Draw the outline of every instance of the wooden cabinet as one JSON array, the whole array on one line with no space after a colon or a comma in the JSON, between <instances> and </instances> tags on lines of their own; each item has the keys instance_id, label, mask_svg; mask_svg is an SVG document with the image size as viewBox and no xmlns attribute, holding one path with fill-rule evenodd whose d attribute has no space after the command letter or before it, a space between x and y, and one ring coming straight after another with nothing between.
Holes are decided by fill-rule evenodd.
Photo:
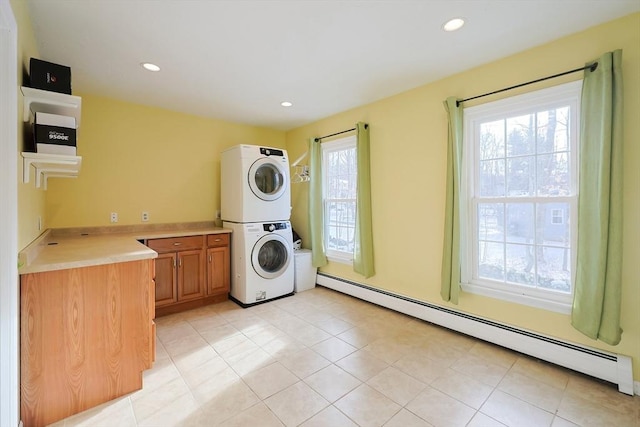
<instances>
[{"instance_id":1,"label":"wooden cabinet","mask_svg":"<svg viewBox=\"0 0 640 427\"><path fill-rule=\"evenodd\" d=\"M193 308L203 305L222 301L227 299L230 285L230 272L229 235L225 233L216 234L155 239L147 239L147 246L159 253L156 261L155 290L156 314L160 316Z\"/></svg>"},{"instance_id":2,"label":"wooden cabinet","mask_svg":"<svg viewBox=\"0 0 640 427\"><path fill-rule=\"evenodd\" d=\"M208 296L219 295L228 295L230 288L230 261L229 238L228 234L207 235L207 286L206 288Z\"/></svg>"},{"instance_id":3,"label":"wooden cabinet","mask_svg":"<svg viewBox=\"0 0 640 427\"><path fill-rule=\"evenodd\" d=\"M20 285L21 415L25 427L43 426L142 388L142 371L151 367L154 358L155 336L153 293L153 259L134 261L21 275Z\"/></svg>"}]
</instances>

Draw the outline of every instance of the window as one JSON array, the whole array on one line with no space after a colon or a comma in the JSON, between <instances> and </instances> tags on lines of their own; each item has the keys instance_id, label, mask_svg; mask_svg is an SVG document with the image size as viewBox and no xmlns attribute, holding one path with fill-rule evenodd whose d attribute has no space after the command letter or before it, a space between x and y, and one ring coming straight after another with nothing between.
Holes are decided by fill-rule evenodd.
<instances>
[{"instance_id":1,"label":"window","mask_svg":"<svg viewBox=\"0 0 640 427\"><path fill-rule=\"evenodd\" d=\"M324 220L324 242L327 256L330 260L348 263L352 263L353 259L354 247L356 212L357 164L356 147L356 137L352 136L329 142L322 143L322 160Z\"/></svg>"},{"instance_id":2,"label":"window","mask_svg":"<svg viewBox=\"0 0 640 427\"><path fill-rule=\"evenodd\" d=\"M462 285L464 290L567 313L571 303L575 273L575 243L577 239L577 153L579 106L581 85L578 81L466 109L464 115L465 189L467 202L468 222L463 226L465 235L462 241L472 242L463 255Z\"/></svg>"}]
</instances>

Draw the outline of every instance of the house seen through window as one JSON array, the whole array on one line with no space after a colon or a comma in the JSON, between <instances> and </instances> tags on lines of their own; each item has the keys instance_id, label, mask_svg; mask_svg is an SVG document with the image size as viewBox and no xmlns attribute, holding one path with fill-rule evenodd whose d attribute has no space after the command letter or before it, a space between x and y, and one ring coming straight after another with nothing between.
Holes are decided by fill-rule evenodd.
<instances>
[{"instance_id":1,"label":"house seen through window","mask_svg":"<svg viewBox=\"0 0 640 427\"><path fill-rule=\"evenodd\" d=\"M577 188L578 113L581 82L574 82L466 109L464 113L464 143L467 203L468 221L463 228L468 236L461 240L471 242L463 257L463 289L470 291L564 312L571 302L575 272L575 247L577 236Z\"/></svg>"},{"instance_id":2,"label":"house seen through window","mask_svg":"<svg viewBox=\"0 0 640 427\"><path fill-rule=\"evenodd\" d=\"M353 261L356 214L357 159L356 152L356 137L352 136L322 143L322 179L324 215L324 243L328 259L350 263Z\"/></svg>"}]
</instances>

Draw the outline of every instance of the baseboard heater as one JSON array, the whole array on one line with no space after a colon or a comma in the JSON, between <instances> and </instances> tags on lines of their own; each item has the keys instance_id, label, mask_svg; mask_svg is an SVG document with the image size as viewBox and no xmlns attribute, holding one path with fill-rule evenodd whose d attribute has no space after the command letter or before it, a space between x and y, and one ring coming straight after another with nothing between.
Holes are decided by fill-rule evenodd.
<instances>
[{"instance_id":1,"label":"baseboard heater","mask_svg":"<svg viewBox=\"0 0 640 427\"><path fill-rule=\"evenodd\" d=\"M634 387L631 357L574 344L465 313L414 299L320 272L317 273L317 284L402 313L439 325L443 327L553 363L618 385L618 390L623 393L633 395Z\"/></svg>"}]
</instances>

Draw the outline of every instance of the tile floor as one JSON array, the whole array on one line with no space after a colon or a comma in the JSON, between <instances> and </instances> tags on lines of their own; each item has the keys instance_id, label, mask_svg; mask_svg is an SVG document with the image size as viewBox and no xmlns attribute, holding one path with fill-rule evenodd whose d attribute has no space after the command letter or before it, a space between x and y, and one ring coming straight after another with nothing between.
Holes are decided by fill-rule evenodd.
<instances>
[{"instance_id":1,"label":"tile floor","mask_svg":"<svg viewBox=\"0 0 640 427\"><path fill-rule=\"evenodd\" d=\"M617 392L615 386L589 378L324 288L318 287L290 297L245 309L227 302L157 319L157 357L154 367L144 373L144 386L142 390L58 422L55 426L252 426L294 426L317 427L366 426L406 427L415 426L617 426L640 426L640 397L631 397Z\"/></svg>"}]
</instances>

